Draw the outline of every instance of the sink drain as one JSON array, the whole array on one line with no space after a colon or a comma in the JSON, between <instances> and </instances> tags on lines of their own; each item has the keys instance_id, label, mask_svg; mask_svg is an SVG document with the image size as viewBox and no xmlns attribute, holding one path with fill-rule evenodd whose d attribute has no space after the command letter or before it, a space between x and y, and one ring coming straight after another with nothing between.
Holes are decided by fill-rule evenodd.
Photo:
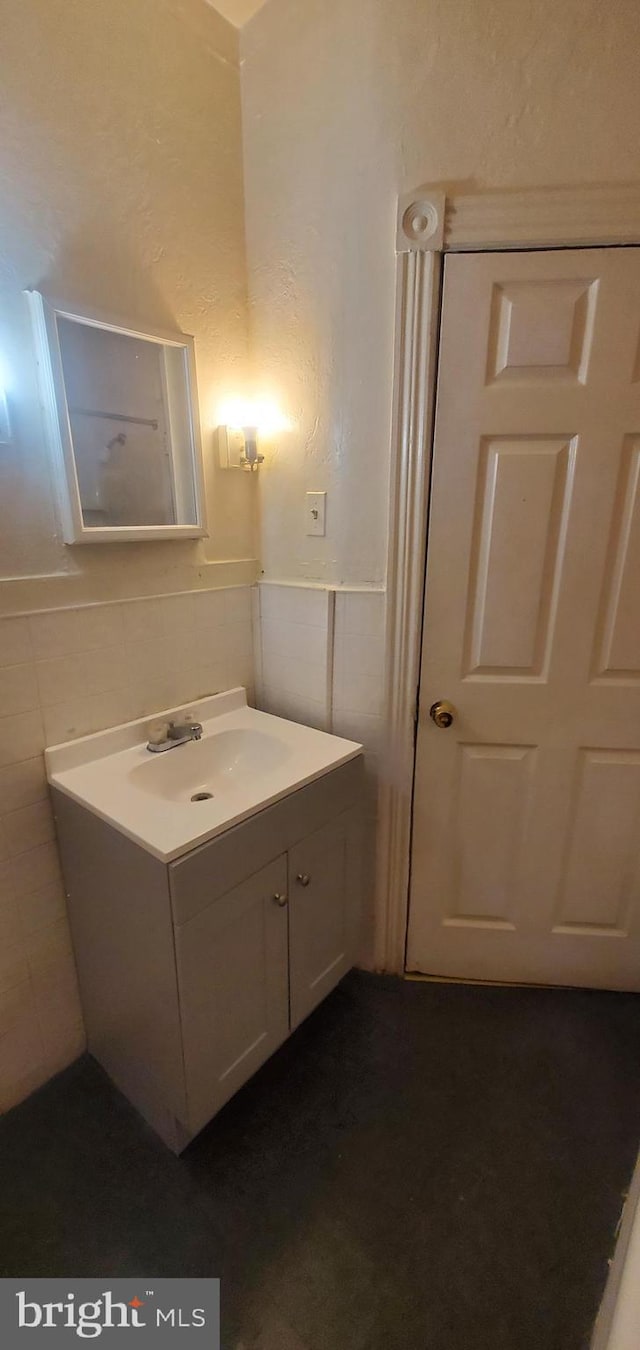
<instances>
[{"instance_id":1,"label":"sink drain","mask_svg":"<svg viewBox=\"0 0 640 1350\"><path fill-rule=\"evenodd\" d=\"M190 800L193 802L198 802L213 799L213 793L206 791L198 791L192 795Z\"/></svg>"}]
</instances>

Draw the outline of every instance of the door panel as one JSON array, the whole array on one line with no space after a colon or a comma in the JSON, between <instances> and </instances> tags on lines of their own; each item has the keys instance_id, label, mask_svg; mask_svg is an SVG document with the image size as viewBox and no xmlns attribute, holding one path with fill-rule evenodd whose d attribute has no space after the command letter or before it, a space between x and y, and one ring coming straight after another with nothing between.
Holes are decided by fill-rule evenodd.
<instances>
[{"instance_id":1,"label":"door panel","mask_svg":"<svg viewBox=\"0 0 640 1350\"><path fill-rule=\"evenodd\" d=\"M294 1029L338 982L353 964L354 936L360 893L360 880L353 870L360 858L359 840L353 836L358 829L357 812L349 812L300 842L289 853L290 931L290 979L291 1025Z\"/></svg>"},{"instance_id":2,"label":"door panel","mask_svg":"<svg viewBox=\"0 0 640 1350\"><path fill-rule=\"evenodd\" d=\"M555 583L561 568L576 449L573 440L549 437L511 439L502 437L483 442L480 449L476 516L471 558L466 676L507 673L541 677L550 649Z\"/></svg>"},{"instance_id":3,"label":"door panel","mask_svg":"<svg viewBox=\"0 0 640 1350\"><path fill-rule=\"evenodd\" d=\"M569 931L573 928L598 933L625 936L630 911L638 902L638 826L640 819L640 753L583 749L579 756L573 799L573 818L569 826L566 854L561 874L554 931Z\"/></svg>"},{"instance_id":4,"label":"door panel","mask_svg":"<svg viewBox=\"0 0 640 1350\"><path fill-rule=\"evenodd\" d=\"M640 988L640 398L640 253L639 249L452 255L445 262L417 749L407 967L435 975ZM458 710L451 728L439 729L428 716L437 699L448 699Z\"/></svg>"},{"instance_id":5,"label":"door panel","mask_svg":"<svg viewBox=\"0 0 640 1350\"><path fill-rule=\"evenodd\" d=\"M287 879L286 856L281 857L218 899L189 922L176 929L176 953L183 1032L189 1125L195 1132L227 1101L287 1037L289 1029L288 986L288 911L285 903Z\"/></svg>"},{"instance_id":6,"label":"door panel","mask_svg":"<svg viewBox=\"0 0 640 1350\"><path fill-rule=\"evenodd\" d=\"M522 840L536 751L529 747L478 745L459 745L458 785L454 803L454 825L452 909L444 918L445 924L470 925L478 922L513 927L511 909L517 889L522 860ZM497 813L505 826L497 832L494 827Z\"/></svg>"},{"instance_id":7,"label":"door panel","mask_svg":"<svg viewBox=\"0 0 640 1350\"><path fill-rule=\"evenodd\" d=\"M640 678L640 437L629 436L625 440L609 539L605 585L598 625L598 639L595 671L598 676L619 676Z\"/></svg>"}]
</instances>

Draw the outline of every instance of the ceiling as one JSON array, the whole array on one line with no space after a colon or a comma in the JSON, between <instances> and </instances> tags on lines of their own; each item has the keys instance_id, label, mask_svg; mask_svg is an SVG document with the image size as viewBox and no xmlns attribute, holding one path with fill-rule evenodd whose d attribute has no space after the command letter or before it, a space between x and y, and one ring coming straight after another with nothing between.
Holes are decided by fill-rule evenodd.
<instances>
[{"instance_id":1,"label":"ceiling","mask_svg":"<svg viewBox=\"0 0 640 1350\"><path fill-rule=\"evenodd\" d=\"M206 0L223 16L238 28L242 27L265 2L265 0Z\"/></svg>"}]
</instances>

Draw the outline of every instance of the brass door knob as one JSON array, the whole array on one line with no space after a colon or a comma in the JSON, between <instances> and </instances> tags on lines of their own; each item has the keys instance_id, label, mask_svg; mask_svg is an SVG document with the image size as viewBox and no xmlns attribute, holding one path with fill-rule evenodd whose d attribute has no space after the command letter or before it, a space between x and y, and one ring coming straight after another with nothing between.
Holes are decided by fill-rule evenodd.
<instances>
[{"instance_id":1,"label":"brass door knob","mask_svg":"<svg viewBox=\"0 0 640 1350\"><path fill-rule=\"evenodd\" d=\"M297 882L304 887L309 886L311 878L309 874L303 873L299 873L296 877Z\"/></svg>"},{"instance_id":2,"label":"brass door knob","mask_svg":"<svg viewBox=\"0 0 640 1350\"><path fill-rule=\"evenodd\" d=\"M430 708L429 714L436 726L442 729L446 729L452 725L456 711L452 704L445 700L436 701Z\"/></svg>"},{"instance_id":3,"label":"brass door knob","mask_svg":"<svg viewBox=\"0 0 640 1350\"><path fill-rule=\"evenodd\" d=\"M278 892L273 895L273 901L280 907L286 907L288 900L287 896Z\"/></svg>"}]
</instances>

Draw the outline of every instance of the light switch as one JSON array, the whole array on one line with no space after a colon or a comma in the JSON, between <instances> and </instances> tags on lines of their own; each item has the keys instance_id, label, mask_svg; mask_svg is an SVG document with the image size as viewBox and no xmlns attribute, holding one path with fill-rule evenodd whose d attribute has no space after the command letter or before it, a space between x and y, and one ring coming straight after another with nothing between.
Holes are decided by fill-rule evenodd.
<instances>
[{"instance_id":1,"label":"light switch","mask_svg":"<svg viewBox=\"0 0 640 1350\"><path fill-rule=\"evenodd\" d=\"M306 492L306 534L312 536L325 536L326 491L319 492Z\"/></svg>"}]
</instances>

